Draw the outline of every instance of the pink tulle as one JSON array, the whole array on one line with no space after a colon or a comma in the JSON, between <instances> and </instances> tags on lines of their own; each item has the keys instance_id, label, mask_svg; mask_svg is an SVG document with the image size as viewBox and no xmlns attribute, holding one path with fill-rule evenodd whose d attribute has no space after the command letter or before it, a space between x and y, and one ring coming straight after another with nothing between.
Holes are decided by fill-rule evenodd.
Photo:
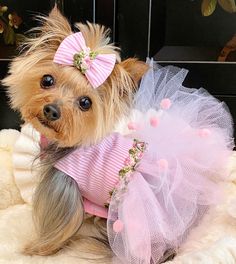
<instances>
[{"instance_id":1,"label":"pink tulle","mask_svg":"<svg viewBox=\"0 0 236 264\"><path fill-rule=\"evenodd\" d=\"M119 133L114 133L106 137L96 145L83 148L78 148L58 162L55 167L70 176L78 183L81 194L84 200L84 208L86 212L102 217L107 217L107 223L109 243L117 258L114 263L119 259L125 264L152 264L160 263L176 251L190 231L199 221L210 205L215 204L221 199L221 190L218 183L227 177L226 163L234 145L232 137L233 133L231 116L226 105L220 102L203 89L189 89L181 86L187 71L173 67L160 68L157 64L151 62L151 68L142 80L141 85L134 99L133 110L128 121L124 125L129 134L125 136Z\"/></svg>"},{"instance_id":2,"label":"pink tulle","mask_svg":"<svg viewBox=\"0 0 236 264\"><path fill-rule=\"evenodd\" d=\"M190 228L197 224L210 205L218 202L221 197L221 191L218 184L219 180L224 180L227 176L226 165L227 159L234 145L232 138L232 119L229 113L227 106L208 94L204 89L187 89L181 85L186 75L186 71L172 67L160 68L156 64L152 64L152 68L143 79L138 94L136 95L134 108L140 113L129 120L143 129L130 131L129 137L138 139L148 143L148 147L142 159L135 169L128 183L121 180L120 184L111 199L108 215L108 234L111 247L115 254L123 263L140 264L159 263L175 251L188 234ZM122 228L113 229L115 223L122 223ZM150 118L159 122L157 126L154 121L150 122Z\"/></svg>"}]
</instances>

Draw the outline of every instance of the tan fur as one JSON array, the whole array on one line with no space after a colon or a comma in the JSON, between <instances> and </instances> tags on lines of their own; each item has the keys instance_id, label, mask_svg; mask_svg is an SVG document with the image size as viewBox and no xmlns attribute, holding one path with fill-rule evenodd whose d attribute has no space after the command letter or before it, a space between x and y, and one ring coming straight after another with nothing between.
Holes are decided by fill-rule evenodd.
<instances>
[{"instance_id":1,"label":"tan fur","mask_svg":"<svg viewBox=\"0 0 236 264\"><path fill-rule=\"evenodd\" d=\"M112 53L116 55L117 62L111 74L100 87L94 90L83 74L75 67L56 65L53 61L54 55L62 40L72 33L68 22L55 7L48 18L40 17L43 22L42 26L35 29L37 33L36 38L28 39L22 47L23 53L11 63L9 74L2 82L7 85L12 107L20 111L25 122L30 123L42 134L61 148L94 144L111 132L121 117L128 114L136 88L140 79L148 68L146 64L136 59L129 59L120 63L119 49L109 42L108 31L102 26L94 24L76 24L77 28L82 32L87 44L91 49L100 53ZM25 252L31 254L48 255L56 252L73 239L83 220L83 210L77 185L72 179L69 183L65 178L49 174L44 176L36 191L34 199L34 215L36 228L38 232L38 236L35 241L27 246ZM50 103L57 104L61 112L61 117L55 121L47 121L43 113L43 107ZM90 111L83 112L78 108L77 99L82 96L89 96L93 102ZM54 86L49 89L41 89L40 82L44 74L51 74L55 80ZM53 177L58 180L53 181ZM40 120L44 122L44 126Z\"/></svg>"},{"instance_id":2,"label":"tan fur","mask_svg":"<svg viewBox=\"0 0 236 264\"><path fill-rule=\"evenodd\" d=\"M59 172L55 174L53 170L50 173L46 173L36 190L34 197L34 219L37 235L38 236L34 242L25 247L25 253L30 254L48 255L56 252L64 246L77 232L82 225L84 216L83 213L82 199L78 190L77 192L78 186L74 180L66 175Z\"/></svg>"}]
</instances>

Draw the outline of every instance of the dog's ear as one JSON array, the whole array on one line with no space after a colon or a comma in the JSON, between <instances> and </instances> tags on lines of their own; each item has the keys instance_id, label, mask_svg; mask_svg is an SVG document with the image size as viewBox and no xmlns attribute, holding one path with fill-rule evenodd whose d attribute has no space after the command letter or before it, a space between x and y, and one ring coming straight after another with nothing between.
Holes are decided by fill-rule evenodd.
<instances>
[{"instance_id":1,"label":"dog's ear","mask_svg":"<svg viewBox=\"0 0 236 264\"><path fill-rule=\"evenodd\" d=\"M118 64L121 66L127 71L134 82L136 86L137 86L143 75L148 71L149 67L145 62L138 60L134 58L130 58L125 60Z\"/></svg>"},{"instance_id":2,"label":"dog's ear","mask_svg":"<svg viewBox=\"0 0 236 264\"><path fill-rule=\"evenodd\" d=\"M36 37L32 38L27 38L23 44L24 49L22 49L26 51L26 54L36 53L42 52L54 55L55 52L60 44L66 37L72 33L70 25L68 21L61 13L56 6L55 6L47 17L45 16L39 16L36 18L42 25L32 29L32 32L34 32Z\"/></svg>"},{"instance_id":3,"label":"dog's ear","mask_svg":"<svg viewBox=\"0 0 236 264\"><path fill-rule=\"evenodd\" d=\"M49 17L44 18L43 23L42 30L43 28L42 33L45 32L54 32L56 35L56 33L60 35L66 36L69 34L71 34L71 27L68 21L62 14L59 10L55 4L55 6L51 11L48 16Z\"/></svg>"},{"instance_id":4,"label":"dog's ear","mask_svg":"<svg viewBox=\"0 0 236 264\"><path fill-rule=\"evenodd\" d=\"M119 47L114 46L114 44L110 42L110 29L109 29L102 25L87 22L86 24L80 23L76 23L75 26L83 35L84 38L87 46L93 51L95 51L101 54L115 54L116 56L117 61L120 61Z\"/></svg>"}]
</instances>

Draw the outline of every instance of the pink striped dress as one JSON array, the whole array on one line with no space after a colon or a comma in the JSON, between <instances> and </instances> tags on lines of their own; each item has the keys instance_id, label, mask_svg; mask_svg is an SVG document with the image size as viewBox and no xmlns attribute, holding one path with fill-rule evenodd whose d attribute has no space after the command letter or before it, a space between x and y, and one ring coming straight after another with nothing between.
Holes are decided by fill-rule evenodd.
<instances>
[{"instance_id":1,"label":"pink striped dress","mask_svg":"<svg viewBox=\"0 0 236 264\"><path fill-rule=\"evenodd\" d=\"M115 133L103 140L100 144L85 148L77 148L72 154L67 156L58 162L55 167L61 171L67 174L75 180L78 184L82 195L84 199L84 208L87 213L101 217L107 218L108 209L106 207L110 200L110 194L119 181L119 172L128 156L128 151L132 148L133 140L124 137L117 133Z\"/></svg>"}]
</instances>

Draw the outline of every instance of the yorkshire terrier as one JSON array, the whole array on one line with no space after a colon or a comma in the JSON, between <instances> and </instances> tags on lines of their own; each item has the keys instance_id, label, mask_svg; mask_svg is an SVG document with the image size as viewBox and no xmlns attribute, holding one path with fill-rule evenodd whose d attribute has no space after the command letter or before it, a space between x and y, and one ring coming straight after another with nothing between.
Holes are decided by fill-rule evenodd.
<instances>
[{"instance_id":1,"label":"yorkshire terrier","mask_svg":"<svg viewBox=\"0 0 236 264\"><path fill-rule=\"evenodd\" d=\"M89 23L85 24L79 23L74 25L83 35L87 46L95 53L104 54L113 54L115 61L114 67L108 78L95 90L83 73L74 67L65 67L53 62L55 54L63 40L73 33L69 23L55 7L47 17L40 17L42 25L34 29L35 37L28 39L23 43L20 55L12 61L8 76L2 81L8 88L12 108L19 110L25 123L29 123L45 137L49 143L41 150L42 172L42 179L35 192L33 203L33 210L34 220L37 232L37 238L25 248L25 253L30 254L47 255L55 253L75 237L83 222L84 216L83 203L77 183L71 178L54 168L55 162L71 152L74 148L93 145L113 131L118 121L129 113L133 98L141 78L148 69L147 64L134 58L121 61L119 49L110 43L109 32L104 26Z\"/></svg>"},{"instance_id":2,"label":"yorkshire terrier","mask_svg":"<svg viewBox=\"0 0 236 264\"><path fill-rule=\"evenodd\" d=\"M42 135L42 148L40 157L42 166L41 180L35 192L33 202L33 212L37 238L25 248L25 252L29 254L48 255L56 252L75 239L85 219L85 212L107 219L106 227L98 227L116 256L125 263L136 264L160 263L173 255L187 236L190 229L197 225L209 206L218 202L221 190L217 183L225 177L227 160L234 146L232 135L232 118L227 107L203 89L188 89L182 85L187 73L186 70L170 66L162 68L150 59L150 67L145 63L133 58L121 61L118 48L109 43L109 31L102 26L94 24L76 24L77 29L81 32L73 33L67 21L55 7L48 17L41 17L43 25L35 29L36 37L27 40L22 47L22 53L11 62L9 74L3 82L8 88L12 107L20 111L25 122L33 125ZM129 129L129 134L122 131L116 132L120 124ZM140 85L139 81L145 73Z\"/></svg>"}]
</instances>

